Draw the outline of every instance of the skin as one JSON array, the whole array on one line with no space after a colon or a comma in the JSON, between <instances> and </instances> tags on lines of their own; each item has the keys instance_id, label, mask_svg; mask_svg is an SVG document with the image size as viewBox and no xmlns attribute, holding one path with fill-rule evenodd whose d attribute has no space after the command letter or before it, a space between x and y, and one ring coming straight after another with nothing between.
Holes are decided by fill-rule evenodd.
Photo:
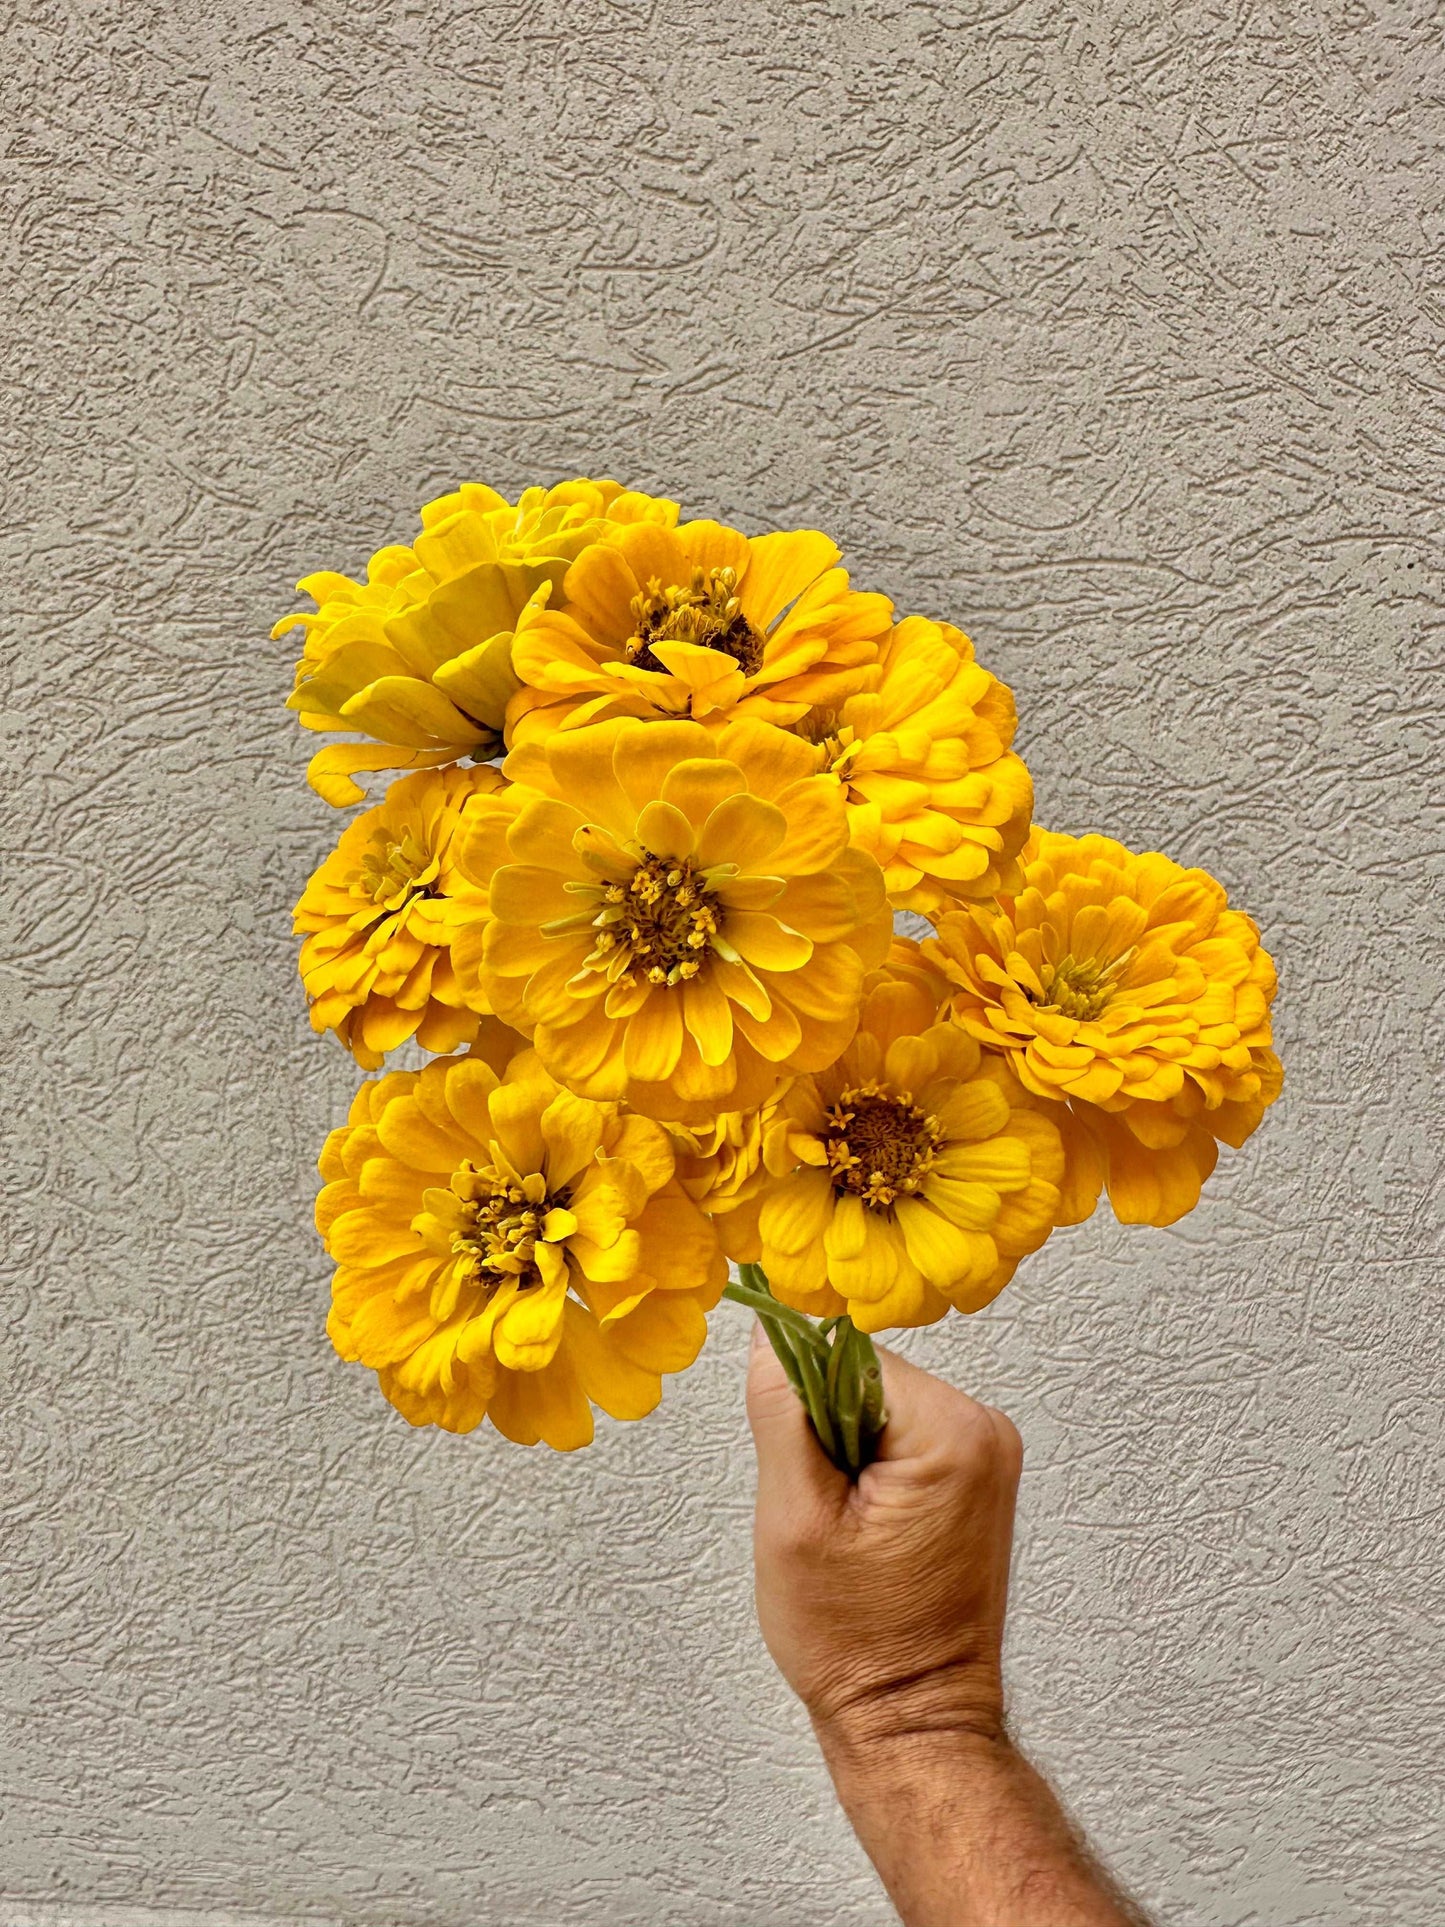
<instances>
[{"instance_id":1,"label":"skin","mask_svg":"<svg viewBox=\"0 0 1445 1927\"><path fill-rule=\"evenodd\" d=\"M1016 1495L1023 1445L1010 1419L896 1357L881 1352L889 1417L878 1460L853 1488L817 1447L802 1407L758 1327L749 1360L748 1409L759 1461L755 1540L757 1610L767 1649L810 1715L838 1797L906 1927L1149 1927L1099 1866L1048 1784L1016 1749L1005 1727L1001 1658Z\"/></svg>"}]
</instances>

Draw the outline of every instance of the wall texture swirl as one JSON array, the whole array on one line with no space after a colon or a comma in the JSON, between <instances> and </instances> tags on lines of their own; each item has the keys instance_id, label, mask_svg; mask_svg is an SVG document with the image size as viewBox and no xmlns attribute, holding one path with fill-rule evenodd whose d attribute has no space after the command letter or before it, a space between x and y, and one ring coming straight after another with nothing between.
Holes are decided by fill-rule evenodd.
<instances>
[{"instance_id":1,"label":"wall texture swirl","mask_svg":"<svg viewBox=\"0 0 1445 1927\"><path fill-rule=\"evenodd\" d=\"M292 651L265 638L302 572L360 564L448 485L614 473L757 529L819 520L842 539L860 581L963 624L1018 696L1042 821L1109 831L1219 873L1281 960L1286 1097L1177 1230L1065 1232L988 1313L919 1336L909 1351L1013 1413L1029 1444L1011 1662L1018 1727L1121 1873L1172 1927L1437 1927L1445 1912L1439 1816L1441 1255L1440 685L1445 521L1445 55L1425 0L206 0L15 0L3 32L4 658L4 1284L0 1323L0 1922L5 1927L880 1927L892 1916L756 1637L750 1610L750 1459L739 1406L747 1321L723 1306L712 1346L655 1417L571 1461L409 1430L325 1342L326 1271L308 1223L314 1153L354 1085L348 1063L305 1029L287 910L339 820L302 787L305 748L280 705Z\"/></svg>"}]
</instances>

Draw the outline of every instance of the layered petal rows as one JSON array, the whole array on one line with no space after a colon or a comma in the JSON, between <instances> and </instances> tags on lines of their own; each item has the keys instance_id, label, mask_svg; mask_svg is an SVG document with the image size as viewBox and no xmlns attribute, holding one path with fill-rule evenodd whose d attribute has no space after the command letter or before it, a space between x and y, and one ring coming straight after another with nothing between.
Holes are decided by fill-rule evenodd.
<instances>
[{"instance_id":1,"label":"layered petal rows","mask_svg":"<svg viewBox=\"0 0 1445 1927\"><path fill-rule=\"evenodd\" d=\"M306 642L288 704L310 730L364 734L370 743L328 746L313 758L307 775L319 794L337 806L362 800L358 772L449 764L468 757L489 758L499 747L507 704L518 687L511 660L513 630L531 600L560 583L574 558L608 529L640 523L665 528L676 520L677 504L622 489L616 482L577 481L526 490L516 504L484 485L467 484L421 509L422 531L409 547L391 545L372 557L364 585L335 572L314 573L298 583L317 608L282 618L272 635L303 627Z\"/></svg>"},{"instance_id":2,"label":"layered petal rows","mask_svg":"<svg viewBox=\"0 0 1445 1927\"><path fill-rule=\"evenodd\" d=\"M804 726L820 740L822 763L844 786L853 843L876 857L884 871L889 900L896 908L932 913L955 901L988 898L1017 879L1016 859L1028 833L1034 793L1027 768L1010 748L1017 720L1011 693L976 661L969 637L949 625L910 616L893 629L879 656L876 686L846 698L840 711L814 710Z\"/></svg>"},{"instance_id":3,"label":"layered petal rows","mask_svg":"<svg viewBox=\"0 0 1445 1927\"><path fill-rule=\"evenodd\" d=\"M781 724L797 723L813 705L837 703L868 683L892 614L887 597L850 590L836 545L815 530L750 537L717 522L697 521L670 528L644 524L620 530L580 555L562 582L562 596L533 604L518 625L512 660L522 685L507 712L512 741L531 741L552 731L616 717L719 719L735 713Z\"/></svg>"},{"instance_id":4,"label":"layered petal rows","mask_svg":"<svg viewBox=\"0 0 1445 1927\"><path fill-rule=\"evenodd\" d=\"M579 1098L550 1079L532 1051L450 1058L362 1085L345 1126L331 1134L322 1156L317 1224L336 1267L328 1329L339 1354L374 1369L386 1398L411 1422L469 1432L487 1418L511 1439L567 1450L591 1441L594 1404L618 1419L637 1419L657 1405L663 1375L689 1366L707 1334L705 1314L718 1300L727 1270L708 1221L675 1180L672 1144L661 1126Z\"/></svg>"},{"instance_id":5,"label":"layered petal rows","mask_svg":"<svg viewBox=\"0 0 1445 1927\"><path fill-rule=\"evenodd\" d=\"M489 918L463 932L452 952L463 985L533 1042L551 1072L586 1097L625 1101L647 1115L691 1124L764 1102L788 1072L823 1068L852 1037L864 973L886 953L891 926L878 865L849 844L846 813L836 786L818 774L809 745L764 723L742 719L712 733L698 723L615 722L555 735L511 752L511 810L478 820L463 839L458 860L469 879L489 893Z\"/></svg>"},{"instance_id":6,"label":"layered petal rows","mask_svg":"<svg viewBox=\"0 0 1445 1927\"><path fill-rule=\"evenodd\" d=\"M413 1038L428 1051L447 1052L475 1040L486 1004L468 1006L459 991L451 960L451 944L468 923L486 912L486 893L458 869L454 854L460 828L487 798L495 798L506 788L497 770L484 767L419 772L394 783L384 803L360 815L343 832L336 849L313 875L295 909L294 930L305 937L299 961L314 1030L335 1032L363 1068L378 1069L387 1053Z\"/></svg>"},{"instance_id":7,"label":"layered petal rows","mask_svg":"<svg viewBox=\"0 0 1445 1927\"><path fill-rule=\"evenodd\" d=\"M1277 974L1252 919L1230 907L1216 880L1156 853L1136 854L1102 835L1074 838L1035 829L1024 854L1022 888L994 903L945 914L925 950L953 986L952 1010L961 1027L990 1051L1004 1057L1027 1090L1050 1106L1064 1137L1068 1165L1058 1221L1070 1224L1090 1215L1105 1184L1116 1215L1123 1222L1168 1225L1193 1208L1216 1161L1218 1141L1238 1147L1250 1135L1283 1084L1269 1021Z\"/></svg>"},{"instance_id":8,"label":"layered petal rows","mask_svg":"<svg viewBox=\"0 0 1445 1927\"><path fill-rule=\"evenodd\" d=\"M758 1219L762 1262L777 1297L800 1310L823 1317L846 1313L865 1332L934 1322L950 1308L971 1312L988 1303L1007 1283L1022 1256L1043 1244L1054 1223L1064 1159L1057 1128L1020 1087L1006 1064L988 1055L959 1025L937 1021L937 999L917 974L884 970L871 983L854 1041L825 1072L793 1081L765 1133L764 1160L777 1183L763 1201Z\"/></svg>"}]
</instances>

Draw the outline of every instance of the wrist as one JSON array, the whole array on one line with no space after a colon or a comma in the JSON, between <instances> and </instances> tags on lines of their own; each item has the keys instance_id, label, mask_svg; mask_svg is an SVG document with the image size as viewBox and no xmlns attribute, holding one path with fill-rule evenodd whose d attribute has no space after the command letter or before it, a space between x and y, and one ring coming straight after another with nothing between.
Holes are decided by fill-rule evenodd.
<instances>
[{"instance_id":1,"label":"wrist","mask_svg":"<svg viewBox=\"0 0 1445 1927\"><path fill-rule=\"evenodd\" d=\"M1001 1723L986 1728L972 1722L891 1729L883 1725L835 1718L813 1724L841 1804L858 1825L861 1810L881 1796L888 1805L903 1795L915 1800L938 1789L948 1789L950 1798L956 1799L967 1789L1012 1778L1021 1761Z\"/></svg>"},{"instance_id":2,"label":"wrist","mask_svg":"<svg viewBox=\"0 0 1445 1927\"><path fill-rule=\"evenodd\" d=\"M997 1667L973 1662L941 1666L913 1675L877 1682L832 1699L826 1706L809 1705L810 1717L824 1751L844 1761L883 1749L906 1751L917 1742L923 1754L939 1750L976 1755L981 1762L993 1758L1007 1743L1002 1686Z\"/></svg>"}]
</instances>

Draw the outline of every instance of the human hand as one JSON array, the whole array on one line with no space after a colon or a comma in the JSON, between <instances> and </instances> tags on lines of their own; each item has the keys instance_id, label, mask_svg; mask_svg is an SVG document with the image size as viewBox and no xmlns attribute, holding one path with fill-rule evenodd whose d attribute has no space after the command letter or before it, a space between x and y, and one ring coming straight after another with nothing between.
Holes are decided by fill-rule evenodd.
<instances>
[{"instance_id":1,"label":"human hand","mask_svg":"<svg viewBox=\"0 0 1445 1927\"><path fill-rule=\"evenodd\" d=\"M755 1537L757 1607L763 1636L780 1671L805 1703L827 1751L925 1732L1002 1740L1003 1710L1000 1658L1022 1441L1009 1418L887 1352L881 1354L888 1414L877 1457L854 1485L830 1463L813 1438L804 1410L758 1326L749 1359L748 1410L759 1458Z\"/></svg>"},{"instance_id":2,"label":"human hand","mask_svg":"<svg viewBox=\"0 0 1445 1927\"><path fill-rule=\"evenodd\" d=\"M1008 1418L894 1356L880 1353L889 1418L875 1460L854 1485L831 1464L812 1434L803 1408L760 1329L753 1335L747 1404L759 1458L755 1543L757 1610L767 1647L812 1718L842 1805L908 1927L1148 1927L1144 1916L1100 1868L1045 1780L1010 1743L1004 1729L1001 1657L1015 1502L1023 1455L1020 1436Z\"/></svg>"}]
</instances>

